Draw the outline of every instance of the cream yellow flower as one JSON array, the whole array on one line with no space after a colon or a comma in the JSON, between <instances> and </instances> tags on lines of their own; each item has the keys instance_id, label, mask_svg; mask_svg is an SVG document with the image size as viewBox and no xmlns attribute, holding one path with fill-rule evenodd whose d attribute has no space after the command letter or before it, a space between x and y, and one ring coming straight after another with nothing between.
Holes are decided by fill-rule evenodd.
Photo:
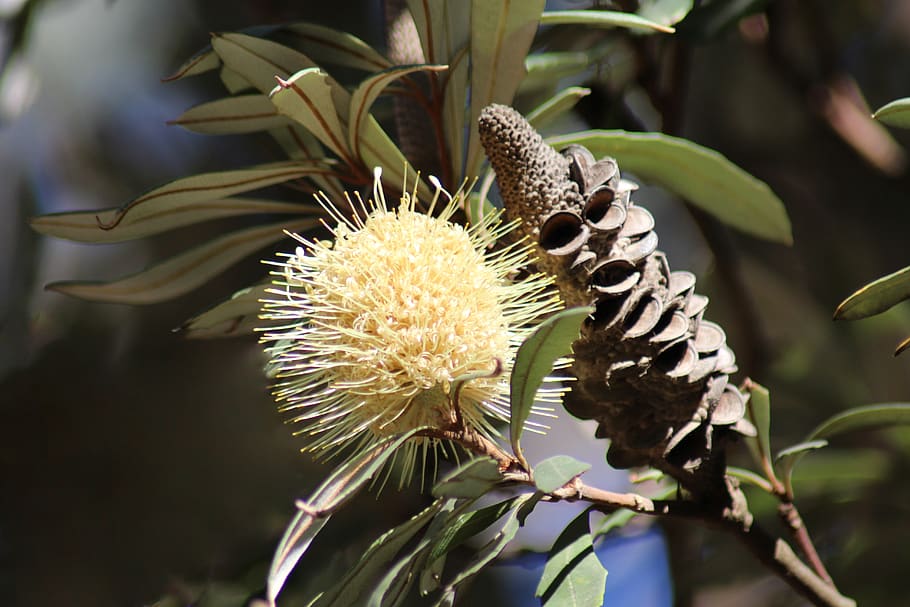
<instances>
[{"instance_id":1,"label":"cream yellow flower","mask_svg":"<svg viewBox=\"0 0 910 607\"><path fill-rule=\"evenodd\" d=\"M420 211L416 191L404 193L397 209L387 206L377 168L371 201L365 205L359 197L347 201L355 216L349 219L322 194L318 200L333 220L333 241L312 241L293 235L303 245L277 263L272 298L264 302L263 318L280 325L264 332L271 374L277 380L272 392L281 409L292 413L311 440L304 450L330 455L343 450L354 454L389 436L420 426L452 430L460 410L460 421L490 438L496 435L494 420L508 420L508 379L515 352L538 320L562 307L549 279L537 273L516 281L515 276L529 261L530 248L524 242L501 246L500 239L515 226L503 224L495 212L468 229L449 220L463 202L462 191L450 196L435 180L436 192L425 213ZM447 448L434 438L419 437L405 444L402 483L411 478L419 458L425 467L427 457ZM466 375L474 377L462 385L455 403L454 384ZM560 388L541 390L558 397Z\"/></svg>"}]
</instances>

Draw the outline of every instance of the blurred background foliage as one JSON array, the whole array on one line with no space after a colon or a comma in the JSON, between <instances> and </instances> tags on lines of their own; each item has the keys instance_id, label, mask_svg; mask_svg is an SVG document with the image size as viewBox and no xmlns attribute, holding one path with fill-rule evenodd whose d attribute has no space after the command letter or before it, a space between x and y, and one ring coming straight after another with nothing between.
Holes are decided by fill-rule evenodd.
<instances>
[{"instance_id":1,"label":"blurred background foliage","mask_svg":"<svg viewBox=\"0 0 910 607\"><path fill-rule=\"evenodd\" d=\"M260 277L262 268L252 259L177 301L146 307L92 304L41 290L47 282L76 277L115 278L244 222L244 218L191 226L170 235L106 248L36 237L26 219L40 213L115 206L178 176L275 160L275 149L257 137L203 137L164 125L190 106L221 95L216 77L165 84L158 82L207 41L209 33L268 23L314 21L354 33L381 48L383 9L376 0L344 3L203 1L6 0L0 3L0 176L0 479L0 602L6 605L146 605L169 593L173 604L189 604L202 594L214 605L240 605L261 587L265 566L297 497L306 494L325 473L296 451L298 447L267 396L259 347L250 339L192 342L170 332L188 317ZM662 245L674 268L694 270L712 302L711 317L724 326L743 371L772 389L772 433L778 449L798 440L821 420L845 408L867 403L909 400L908 360L889 354L910 328L907 304L860 323L831 323L835 306L862 284L909 264L910 178L907 168L908 131L890 131L869 120L869 110L910 93L910 3L894 0L842 2L711 2L727 9L693 13L673 39L637 38L585 73L591 91L568 122L551 125L552 133L591 127L664 131L715 149L770 185L788 207L796 244L788 248L743 236L649 187L639 197L655 215ZM865 605L891 605L905 595L903 574L910 552L910 431L897 428L852 435L805 459L796 482L797 501L823 558L843 592ZM729 539L687 525L665 525L678 606L799 604ZM413 493L384 493L381 508L370 494L345 512L308 558L330 576L361 552L366 541L405 518L422 498ZM478 582L511 594L509 581ZM612 87L631 71L636 86ZM604 446L595 444L588 461L601 461ZM625 474L609 475L614 487L623 486ZM581 1L559 3L562 8L585 8ZM752 505L760 516L761 496L755 494Z\"/></svg>"}]
</instances>

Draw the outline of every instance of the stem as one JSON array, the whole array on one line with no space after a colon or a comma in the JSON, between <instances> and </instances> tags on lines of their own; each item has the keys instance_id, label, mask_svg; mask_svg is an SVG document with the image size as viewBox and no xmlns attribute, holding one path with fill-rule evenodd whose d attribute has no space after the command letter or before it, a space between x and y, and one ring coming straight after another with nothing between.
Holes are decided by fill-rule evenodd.
<instances>
[{"instance_id":1,"label":"stem","mask_svg":"<svg viewBox=\"0 0 910 607\"><path fill-rule=\"evenodd\" d=\"M774 537L754 523L741 492L734 481L726 480L731 505L720 508L718 504L688 500L656 500L634 493L618 493L586 485L578 476L546 496L549 501L585 501L604 511L611 511L622 508L639 514L694 519L718 528L735 536L767 567L813 604L820 607L855 607L855 601L840 594L825 571L822 575L813 561L814 570L803 563L784 540ZM475 454L491 457L498 462L505 481L533 486L531 472L516 459L490 440L468 427L455 427L448 429L429 429L422 435L456 442ZM811 562L810 552L818 559L798 512L793 506L786 519L797 540Z\"/></svg>"},{"instance_id":2,"label":"stem","mask_svg":"<svg viewBox=\"0 0 910 607\"><path fill-rule=\"evenodd\" d=\"M820 558L812 540L795 504L789 501L783 501L778 507L778 514L790 530L798 546L818 576L832 586L834 582Z\"/></svg>"}]
</instances>

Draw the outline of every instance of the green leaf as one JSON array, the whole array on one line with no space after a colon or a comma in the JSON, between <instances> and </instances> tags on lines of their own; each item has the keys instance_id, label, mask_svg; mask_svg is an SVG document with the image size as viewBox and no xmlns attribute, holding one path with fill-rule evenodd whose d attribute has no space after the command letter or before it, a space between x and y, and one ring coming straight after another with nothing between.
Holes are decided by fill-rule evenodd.
<instances>
[{"instance_id":1,"label":"green leaf","mask_svg":"<svg viewBox=\"0 0 910 607\"><path fill-rule=\"evenodd\" d=\"M428 71L435 72L447 70L447 65L421 65L412 65L396 66L373 75L361 82L354 91L351 98L348 122L348 129L349 145L355 157L360 157L359 142L365 120L370 117L370 109L373 103L386 87L396 80L408 74L419 71Z\"/></svg>"},{"instance_id":2,"label":"green leaf","mask_svg":"<svg viewBox=\"0 0 910 607\"><path fill-rule=\"evenodd\" d=\"M672 25L682 20L692 10L693 4L693 0L642 0L636 13L643 18L655 23L667 26Z\"/></svg>"},{"instance_id":3,"label":"green leaf","mask_svg":"<svg viewBox=\"0 0 910 607\"><path fill-rule=\"evenodd\" d=\"M451 161L452 174L457 178L467 177L463 172L463 166L465 150L465 125L467 109L466 104L468 97L469 65L469 58L468 49L464 48L451 61L446 82L443 105L443 129Z\"/></svg>"},{"instance_id":4,"label":"green leaf","mask_svg":"<svg viewBox=\"0 0 910 607\"><path fill-rule=\"evenodd\" d=\"M437 497L470 498L476 498L487 493L491 489L503 480L502 474L496 461L487 457L480 457L471 460L457 468L440 481L432 490L432 494Z\"/></svg>"},{"instance_id":5,"label":"green leaf","mask_svg":"<svg viewBox=\"0 0 910 607\"><path fill-rule=\"evenodd\" d=\"M45 289L92 301L128 304L150 304L172 299L191 291L247 256L286 237L284 231L299 232L311 229L319 225L318 219L305 219L250 228L230 233L156 264L138 273L110 282L69 281L50 283Z\"/></svg>"},{"instance_id":6,"label":"green leaf","mask_svg":"<svg viewBox=\"0 0 910 607\"><path fill-rule=\"evenodd\" d=\"M874 112L872 117L886 124L897 127L906 128L910 128L910 97L893 101L880 108Z\"/></svg>"},{"instance_id":7,"label":"green leaf","mask_svg":"<svg viewBox=\"0 0 910 607\"><path fill-rule=\"evenodd\" d=\"M296 23L281 27L278 34L287 34L290 42L309 57L321 64L337 65L372 72L383 70L393 66L392 62L361 39L351 34L313 23Z\"/></svg>"},{"instance_id":8,"label":"green leaf","mask_svg":"<svg viewBox=\"0 0 910 607\"><path fill-rule=\"evenodd\" d=\"M538 130L546 126L570 110L577 104L579 100L591 93L590 89L582 87L576 87L572 86L562 90L527 114L526 118L533 127Z\"/></svg>"},{"instance_id":9,"label":"green leaf","mask_svg":"<svg viewBox=\"0 0 910 607\"><path fill-rule=\"evenodd\" d=\"M268 95L276 85L276 77L285 79L302 70L318 67L309 57L291 48L266 39L239 33L227 33L225 34L213 34L211 43L215 51L227 67L248 82L261 93Z\"/></svg>"},{"instance_id":10,"label":"green leaf","mask_svg":"<svg viewBox=\"0 0 910 607\"><path fill-rule=\"evenodd\" d=\"M513 449L516 455L520 454L519 442L525 423L533 405L538 388L557 359L570 353L572 342L578 337L581 324L594 310L589 307L578 307L567 309L552 315L537 327L533 334L521 345L516 355L510 379L510 438Z\"/></svg>"},{"instance_id":11,"label":"green leaf","mask_svg":"<svg viewBox=\"0 0 910 607\"><path fill-rule=\"evenodd\" d=\"M544 493L550 493L563 486L577 476L590 469L591 465L577 460L567 455L557 455L544 460L534 467L534 480L536 488Z\"/></svg>"},{"instance_id":12,"label":"green leaf","mask_svg":"<svg viewBox=\"0 0 910 607\"><path fill-rule=\"evenodd\" d=\"M477 122L482 109L492 103L510 104L525 73L524 62L537 28L545 4L544 0L471 0L471 84L469 130L465 176L472 177L478 174L482 159Z\"/></svg>"},{"instance_id":13,"label":"green leaf","mask_svg":"<svg viewBox=\"0 0 910 607\"><path fill-rule=\"evenodd\" d=\"M314 136L302 126L291 121L286 127L271 130L270 134L282 148L289 157L296 160L330 162L322 145ZM308 176L316 185L318 190L322 191L335 200L342 200L344 195L344 188L338 178L330 175L313 174Z\"/></svg>"},{"instance_id":14,"label":"green leaf","mask_svg":"<svg viewBox=\"0 0 910 607\"><path fill-rule=\"evenodd\" d=\"M323 594L316 604L319 607L346 607L360 603L361 596L375 581L376 577L385 570L406 544L438 514L448 500L438 499L428 507L407 521L383 534L373 542L354 567L346 573L339 583Z\"/></svg>"},{"instance_id":15,"label":"green leaf","mask_svg":"<svg viewBox=\"0 0 910 607\"><path fill-rule=\"evenodd\" d=\"M472 559L464 569L458 573L454 577L446 586L447 590L453 589L478 573L500 555L505 548L515 537L523 521L537 502L537 499L534 494L524 494L513 499L512 508L499 532L485 545L475 551Z\"/></svg>"},{"instance_id":16,"label":"green leaf","mask_svg":"<svg viewBox=\"0 0 910 607\"><path fill-rule=\"evenodd\" d=\"M880 481L888 477L892 459L889 455L878 449L852 449L846 450L828 449L805 459L798 469L793 472L792 484L799 485L801 491L836 496L841 499L849 499L851 493L862 493L862 486L869 483Z\"/></svg>"},{"instance_id":17,"label":"green leaf","mask_svg":"<svg viewBox=\"0 0 910 607\"><path fill-rule=\"evenodd\" d=\"M225 197L297 179L309 175L329 172L329 166L321 162L286 162L259 166L240 170L206 173L178 179L144 194L121 207L99 211L86 211L51 214L33 218L30 223L35 230L42 234L81 242L112 243L136 239L207 220L233 216L259 213L274 214L313 214L316 206L257 199L222 199Z\"/></svg>"},{"instance_id":18,"label":"green leaf","mask_svg":"<svg viewBox=\"0 0 910 607\"><path fill-rule=\"evenodd\" d=\"M732 466L727 466L726 470L726 474L743 482L759 488L771 494L773 490L769 481L760 475L750 470Z\"/></svg>"},{"instance_id":19,"label":"green leaf","mask_svg":"<svg viewBox=\"0 0 910 607\"><path fill-rule=\"evenodd\" d=\"M554 543L550 551L539 583L535 591L535 596L541 598L542 605L553 607L600 607L603 603L607 572L594 552L592 536L589 530L589 518L590 510L585 510L566 527Z\"/></svg>"},{"instance_id":20,"label":"green leaf","mask_svg":"<svg viewBox=\"0 0 910 607\"><path fill-rule=\"evenodd\" d=\"M163 79L165 82L169 82L200 74L217 69L221 66L221 60L209 45L208 46L195 54L186 61L171 75Z\"/></svg>"},{"instance_id":21,"label":"green leaf","mask_svg":"<svg viewBox=\"0 0 910 607\"><path fill-rule=\"evenodd\" d=\"M236 292L228 299L199 314L188 320L176 330L186 337L196 339L232 337L253 333L254 327L264 325L264 321L258 320L258 314L262 305L260 300L268 296L267 290L271 288L271 281L245 288Z\"/></svg>"},{"instance_id":22,"label":"green leaf","mask_svg":"<svg viewBox=\"0 0 910 607\"><path fill-rule=\"evenodd\" d=\"M543 13L540 21L540 25L584 25L592 27L607 28L621 27L646 31L656 31L666 33L674 33L674 28L651 21L635 14L615 11L595 10L569 10L565 11L551 11Z\"/></svg>"},{"instance_id":23,"label":"green leaf","mask_svg":"<svg viewBox=\"0 0 910 607\"><path fill-rule=\"evenodd\" d=\"M782 453L778 456L781 460L781 466L785 474L784 483L792 492L792 478L795 474L796 466L809 451L820 447L831 439L846 432L866 430L897 425L910 424L910 403L886 403L858 407L846 410L821 423L798 445L791 447L792 453ZM808 448L798 449L802 446Z\"/></svg>"},{"instance_id":24,"label":"green leaf","mask_svg":"<svg viewBox=\"0 0 910 607\"><path fill-rule=\"evenodd\" d=\"M312 541L334 512L366 485L373 476L381 469L400 446L425 428L415 428L403 434L387 438L348 460L332 472L305 502L305 508L300 508L285 532L277 548L268 572L266 592L270 605L274 603L289 575Z\"/></svg>"},{"instance_id":25,"label":"green leaf","mask_svg":"<svg viewBox=\"0 0 910 607\"><path fill-rule=\"evenodd\" d=\"M801 442L781 450L775 458L775 461L780 462L795 455L822 448L828 445L828 441L823 439Z\"/></svg>"},{"instance_id":26,"label":"green leaf","mask_svg":"<svg viewBox=\"0 0 910 607\"><path fill-rule=\"evenodd\" d=\"M469 39L471 23L471 11L464 0L408 0L407 4L413 18L420 40L426 62L433 64L450 64L454 58L466 45Z\"/></svg>"},{"instance_id":27,"label":"green leaf","mask_svg":"<svg viewBox=\"0 0 910 607\"><path fill-rule=\"evenodd\" d=\"M910 298L910 265L898 271L878 279L862 287L842 302L837 308L834 314L834 320L853 320L876 315L909 298Z\"/></svg>"},{"instance_id":28,"label":"green leaf","mask_svg":"<svg viewBox=\"0 0 910 607\"><path fill-rule=\"evenodd\" d=\"M279 111L302 125L326 146L350 164L354 164L351 155L351 151L347 144L347 129L341 124L332 96L332 86L328 79L328 75L319 68L309 68L296 73L287 80L279 80L278 86L272 91L270 98Z\"/></svg>"},{"instance_id":29,"label":"green leaf","mask_svg":"<svg viewBox=\"0 0 910 607\"><path fill-rule=\"evenodd\" d=\"M457 180L464 176L462 164L464 160L466 107L469 71L469 46L471 15L470 7L465 0L408 0L407 4L413 18L420 40L425 60L431 64L449 64L449 71L436 77L444 88L443 101L443 129L451 164L452 174Z\"/></svg>"},{"instance_id":30,"label":"green leaf","mask_svg":"<svg viewBox=\"0 0 910 607\"><path fill-rule=\"evenodd\" d=\"M279 115L273 104L264 94L250 94L229 97L197 105L168 123L181 126L192 132L217 135L224 134L239 134L256 132L284 126L289 122L286 117Z\"/></svg>"},{"instance_id":31,"label":"green leaf","mask_svg":"<svg viewBox=\"0 0 910 607\"><path fill-rule=\"evenodd\" d=\"M849 409L838 414L819 424L806 438L806 442L821 439L830 439L843 433L897 425L910 424L910 403L886 403L863 406Z\"/></svg>"},{"instance_id":32,"label":"green leaf","mask_svg":"<svg viewBox=\"0 0 910 607\"><path fill-rule=\"evenodd\" d=\"M751 421L756 429L757 433L756 437L745 437L746 442L753 448L753 456L759 466L771 462L770 429L770 397L768 389L761 385L750 380L744 387L749 393L747 404L747 410Z\"/></svg>"},{"instance_id":33,"label":"green leaf","mask_svg":"<svg viewBox=\"0 0 910 607\"><path fill-rule=\"evenodd\" d=\"M782 202L765 183L748 174L717 152L683 139L656 133L636 133L595 130L551 138L547 141L555 147L561 148L573 143L585 146L597 157L610 155L617 159L622 170L633 173L645 181L652 181L679 195L691 203L730 225L753 235L786 244L793 243L790 222Z\"/></svg>"},{"instance_id":34,"label":"green leaf","mask_svg":"<svg viewBox=\"0 0 910 607\"><path fill-rule=\"evenodd\" d=\"M593 70L604 58L613 47L609 44L602 44L578 51L559 51L534 53L526 58L525 65L527 74L521 83L520 92L525 94L542 90L551 91L555 83L563 79L588 70Z\"/></svg>"},{"instance_id":35,"label":"green leaf","mask_svg":"<svg viewBox=\"0 0 910 607\"><path fill-rule=\"evenodd\" d=\"M910 349L910 336L898 344L894 352L894 356L898 356L903 352Z\"/></svg>"},{"instance_id":36,"label":"green leaf","mask_svg":"<svg viewBox=\"0 0 910 607\"><path fill-rule=\"evenodd\" d=\"M507 513L517 507L519 498L514 497L495 504L461 514L453 519L440 531L437 539L429 553L428 561L432 562L445 555L450 551L463 543L468 539L488 528Z\"/></svg>"}]
</instances>

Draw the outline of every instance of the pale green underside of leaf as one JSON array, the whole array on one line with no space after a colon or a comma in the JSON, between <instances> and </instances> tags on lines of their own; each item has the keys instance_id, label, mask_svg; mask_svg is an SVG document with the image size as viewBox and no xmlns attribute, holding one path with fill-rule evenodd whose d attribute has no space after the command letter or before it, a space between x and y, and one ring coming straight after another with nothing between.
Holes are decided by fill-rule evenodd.
<instances>
[{"instance_id":1,"label":"pale green underside of leaf","mask_svg":"<svg viewBox=\"0 0 910 607\"><path fill-rule=\"evenodd\" d=\"M851 295L838 306L834 314L835 320L853 320L872 316L885 311L900 302L910 298L910 265L898 271L878 279L864 286Z\"/></svg>"},{"instance_id":2,"label":"pale green underside of leaf","mask_svg":"<svg viewBox=\"0 0 910 607\"><path fill-rule=\"evenodd\" d=\"M424 428L415 428L408 432L382 441L338 467L314 492L306 501L308 511L299 510L287 528L277 548L269 569L266 592L268 600L273 604L288 577L315 537L328 520L331 513L345 503L364 487L370 480L388 461L401 445Z\"/></svg>"},{"instance_id":3,"label":"pale green underside of leaf","mask_svg":"<svg viewBox=\"0 0 910 607\"><path fill-rule=\"evenodd\" d=\"M683 139L656 133L638 133L593 130L549 138L548 142L558 149L573 143L585 146L596 156L614 156L623 171L633 173L643 180L655 183L677 194L692 204L713 215L718 219L749 234L784 244L792 244L791 225L783 203L766 184L747 173L717 152Z\"/></svg>"},{"instance_id":4,"label":"pale green underside of leaf","mask_svg":"<svg viewBox=\"0 0 910 607\"><path fill-rule=\"evenodd\" d=\"M237 231L215 239L150 267L136 274L110 282L67 281L49 284L46 289L87 300L112 303L135 304L151 304L175 298L198 287L247 256L285 237L284 231L305 231L318 226L318 219L300 219Z\"/></svg>"},{"instance_id":5,"label":"pale green underside of leaf","mask_svg":"<svg viewBox=\"0 0 910 607\"><path fill-rule=\"evenodd\" d=\"M201 104L190 109L171 122L193 132L212 135L252 133L280 127L289 123L288 119L280 115L267 96L260 94L251 94L224 98Z\"/></svg>"},{"instance_id":6,"label":"pale green underside of leaf","mask_svg":"<svg viewBox=\"0 0 910 607\"><path fill-rule=\"evenodd\" d=\"M267 291L271 286L271 281L260 284L251 286L236 292L228 299L186 321L178 330L186 337L197 339L231 337L249 334L253 332L254 327L267 324L257 318L262 305L260 300L268 297Z\"/></svg>"},{"instance_id":7,"label":"pale green underside of leaf","mask_svg":"<svg viewBox=\"0 0 910 607\"><path fill-rule=\"evenodd\" d=\"M471 96L467 156L465 166L465 175L474 176L478 174L482 159L477 122L482 109L492 103L510 104L525 73L524 62L537 28L544 6L544 0L471 0Z\"/></svg>"},{"instance_id":8,"label":"pale green underside of leaf","mask_svg":"<svg viewBox=\"0 0 910 607\"><path fill-rule=\"evenodd\" d=\"M550 493L561 487L573 479L591 468L591 465L577 460L567 455L556 455L542 461L534 467L534 480L536 488L544 493Z\"/></svg>"},{"instance_id":9,"label":"pale green underside of leaf","mask_svg":"<svg viewBox=\"0 0 910 607\"><path fill-rule=\"evenodd\" d=\"M874 112L872 117L886 124L897 127L906 128L910 128L910 97L893 101L880 108Z\"/></svg>"},{"instance_id":10,"label":"pale green underside of leaf","mask_svg":"<svg viewBox=\"0 0 910 607\"><path fill-rule=\"evenodd\" d=\"M555 361L571 352L571 344L578 336L581 324L594 309L587 307L577 307L564 310L551 316L537 327L534 332L520 347L516 355L510 379L510 440L517 455L520 451L519 443L523 428L534 402L536 393L543 380L550 372Z\"/></svg>"},{"instance_id":11,"label":"pale green underside of leaf","mask_svg":"<svg viewBox=\"0 0 910 607\"><path fill-rule=\"evenodd\" d=\"M226 197L315 174L329 173L329 165L319 161L299 162L278 163L231 171L207 173L179 179L159 187L135 199L122 207L113 209L54 214L37 217L31 220L32 227L41 234L82 242L113 243L140 238L203 221L231 216L260 213L299 214L312 214L316 206L257 199L226 199Z\"/></svg>"},{"instance_id":12,"label":"pale green underside of leaf","mask_svg":"<svg viewBox=\"0 0 910 607\"><path fill-rule=\"evenodd\" d=\"M269 96L278 111L302 125L318 139L338 156L352 161L351 148L347 145L347 130L342 124L333 99L332 85L326 73L318 68L308 68L297 72L287 80L282 80Z\"/></svg>"},{"instance_id":13,"label":"pale green underside of leaf","mask_svg":"<svg viewBox=\"0 0 910 607\"><path fill-rule=\"evenodd\" d=\"M769 492L771 491L771 486L767 479L750 470L732 466L727 466L726 470L726 474L737 479L742 482L756 487Z\"/></svg>"},{"instance_id":14,"label":"pale green underside of leaf","mask_svg":"<svg viewBox=\"0 0 910 607\"><path fill-rule=\"evenodd\" d=\"M593 10L569 10L565 11L550 11L544 13L540 21L540 25L586 25L592 27L610 28L619 27L654 32L673 33L674 28L651 21L635 14L615 11Z\"/></svg>"},{"instance_id":15,"label":"pale green underside of leaf","mask_svg":"<svg viewBox=\"0 0 910 607\"><path fill-rule=\"evenodd\" d=\"M544 570L534 595L540 597L542 605L550 607L600 607L603 603L607 572L594 552L592 535L589 530L589 511L585 510L568 525L556 540L548 555Z\"/></svg>"}]
</instances>

